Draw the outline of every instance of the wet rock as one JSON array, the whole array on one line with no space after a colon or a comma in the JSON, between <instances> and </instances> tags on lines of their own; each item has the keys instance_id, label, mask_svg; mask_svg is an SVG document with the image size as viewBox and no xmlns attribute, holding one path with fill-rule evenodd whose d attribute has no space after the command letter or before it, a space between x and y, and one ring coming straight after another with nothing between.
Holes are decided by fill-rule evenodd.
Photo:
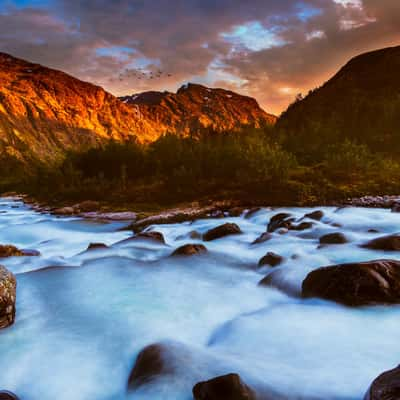
<instances>
[{"instance_id":1,"label":"wet rock","mask_svg":"<svg viewBox=\"0 0 400 400\"><path fill-rule=\"evenodd\" d=\"M262 209L260 208L262 207L254 207L252 208L246 212L245 217L247 219L251 218L253 216Z\"/></svg>"},{"instance_id":2,"label":"wet rock","mask_svg":"<svg viewBox=\"0 0 400 400\"><path fill-rule=\"evenodd\" d=\"M256 397L252 389L243 382L238 374L227 374L229 375L220 376L207 381L197 383L193 388L193 395L195 400L255 400Z\"/></svg>"},{"instance_id":3,"label":"wet rock","mask_svg":"<svg viewBox=\"0 0 400 400\"><path fill-rule=\"evenodd\" d=\"M400 212L400 202L398 203L393 204L392 209L391 207L391 211L396 213Z\"/></svg>"},{"instance_id":4,"label":"wet rock","mask_svg":"<svg viewBox=\"0 0 400 400\"><path fill-rule=\"evenodd\" d=\"M292 224L291 223L290 229L292 230L301 231L305 230L310 229L312 228L314 224L311 222L301 222L301 223L296 225Z\"/></svg>"},{"instance_id":5,"label":"wet rock","mask_svg":"<svg viewBox=\"0 0 400 400\"><path fill-rule=\"evenodd\" d=\"M0 329L6 328L14 323L15 317L16 286L16 279L14 275L4 267L0 265Z\"/></svg>"},{"instance_id":6,"label":"wet rock","mask_svg":"<svg viewBox=\"0 0 400 400\"><path fill-rule=\"evenodd\" d=\"M270 240L273 237L271 233L267 232L264 232L255 240L251 243L253 245L260 244Z\"/></svg>"},{"instance_id":7,"label":"wet rock","mask_svg":"<svg viewBox=\"0 0 400 400\"><path fill-rule=\"evenodd\" d=\"M100 207L100 203L96 201L88 200L83 202L82 202L73 206L74 209L79 211L80 212L89 212L98 210Z\"/></svg>"},{"instance_id":8,"label":"wet rock","mask_svg":"<svg viewBox=\"0 0 400 400\"><path fill-rule=\"evenodd\" d=\"M192 231L189 233L189 237L192 239L201 239L202 237L202 236L199 232L195 231Z\"/></svg>"},{"instance_id":9,"label":"wet rock","mask_svg":"<svg viewBox=\"0 0 400 400\"><path fill-rule=\"evenodd\" d=\"M242 233L241 229L240 228L237 224L233 223L226 223L224 224L216 227L206 232L203 236L203 240L206 241L210 241L230 235L238 234Z\"/></svg>"},{"instance_id":10,"label":"wet rock","mask_svg":"<svg viewBox=\"0 0 400 400\"><path fill-rule=\"evenodd\" d=\"M0 391L0 400L19 400L19 399L16 395L11 392L7 391Z\"/></svg>"},{"instance_id":11,"label":"wet rock","mask_svg":"<svg viewBox=\"0 0 400 400\"><path fill-rule=\"evenodd\" d=\"M336 233L332 233L321 236L319 240L320 244L343 244L348 243L348 241L346 237L343 233L339 232L334 232Z\"/></svg>"},{"instance_id":12,"label":"wet rock","mask_svg":"<svg viewBox=\"0 0 400 400\"><path fill-rule=\"evenodd\" d=\"M399 251L400 249L400 234L393 234L395 235L390 235L379 237L370 241L363 245L362 246L362 247L375 250L394 251Z\"/></svg>"},{"instance_id":13,"label":"wet rock","mask_svg":"<svg viewBox=\"0 0 400 400\"><path fill-rule=\"evenodd\" d=\"M172 256L187 256L205 253L207 252L207 248L204 245L200 244L186 244L176 249L172 254Z\"/></svg>"},{"instance_id":14,"label":"wet rock","mask_svg":"<svg viewBox=\"0 0 400 400\"><path fill-rule=\"evenodd\" d=\"M228 212L230 216L234 217L238 217L242 215L245 209L243 208L245 207L234 207L230 209L229 208Z\"/></svg>"},{"instance_id":15,"label":"wet rock","mask_svg":"<svg viewBox=\"0 0 400 400\"><path fill-rule=\"evenodd\" d=\"M302 285L302 293L303 297L317 297L330 300L350 306L358 306L374 304L381 304L400 303L400 261L394 260L376 260L366 262L342 264L320 268L308 274Z\"/></svg>"},{"instance_id":16,"label":"wet rock","mask_svg":"<svg viewBox=\"0 0 400 400\"><path fill-rule=\"evenodd\" d=\"M142 385L145 384L161 375L170 374L174 372L172 367L167 365L165 360L167 349L163 344L153 344L144 348L138 355L135 363L128 380L128 391L133 390Z\"/></svg>"},{"instance_id":17,"label":"wet rock","mask_svg":"<svg viewBox=\"0 0 400 400\"><path fill-rule=\"evenodd\" d=\"M305 218L314 219L312 220L320 221L323 217L324 216L324 212L320 210L317 210L310 213L305 214L304 217Z\"/></svg>"},{"instance_id":18,"label":"wet rock","mask_svg":"<svg viewBox=\"0 0 400 400\"><path fill-rule=\"evenodd\" d=\"M291 217L291 214L285 213L281 213L274 215L270 220L267 229L268 232L273 232L281 228L283 228L290 229L295 219Z\"/></svg>"},{"instance_id":19,"label":"wet rock","mask_svg":"<svg viewBox=\"0 0 400 400\"><path fill-rule=\"evenodd\" d=\"M137 234L134 238L143 239L149 239L160 243L165 244L165 240L163 234L159 232L155 231L152 231L148 232L142 232Z\"/></svg>"},{"instance_id":20,"label":"wet rock","mask_svg":"<svg viewBox=\"0 0 400 400\"><path fill-rule=\"evenodd\" d=\"M373 381L364 398L364 400L396 400L400 399L400 365L392 370L384 372Z\"/></svg>"},{"instance_id":21,"label":"wet rock","mask_svg":"<svg viewBox=\"0 0 400 400\"><path fill-rule=\"evenodd\" d=\"M12 245L0 245L0 258L3 258L15 256L24 256L24 253L16 247Z\"/></svg>"},{"instance_id":22,"label":"wet rock","mask_svg":"<svg viewBox=\"0 0 400 400\"><path fill-rule=\"evenodd\" d=\"M282 263L284 259L283 257L277 254L272 252L268 252L265 256L261 258L258 264L259 267L267 265L274 267Z\"/></svg>"},{"instance_id":23,"label":"wet rock","mask_svg":"<svg viewBox=\"0 0 400 400\"><path fill-rule=\"evenodd\" d=\"M76 213L76 209L75 211L74 207L64 207L60 208L53 210L54 214L59 215L74 215Z\"/></svg>"},{"instance_id":24,"label":"wet rock","mask_svg":"<svg viewBox=\"0 0 400 400\"><path fill-rule=\"evenodd\" d=\"M110 247L103 243L90 243L88 246L87 251L101 249L106 249Z\"/></svg>"}]
</instances>

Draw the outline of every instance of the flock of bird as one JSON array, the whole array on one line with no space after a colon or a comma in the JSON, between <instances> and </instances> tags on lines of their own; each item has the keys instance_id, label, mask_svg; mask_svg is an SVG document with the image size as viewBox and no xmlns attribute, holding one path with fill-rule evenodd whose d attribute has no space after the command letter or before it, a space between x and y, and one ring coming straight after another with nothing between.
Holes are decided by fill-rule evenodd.
<instances>
[{"instance_id":1,"label":"flock of bird","mask_svg":"<svg viewBox=\"0 0 400 400\"><path fill-rule=\"evenodd\" d=\"M110 82L129 80L133 79L140 80L151 80L160 79L164 77L172 77L172 73L167 73L159 69L155 71L147 71L141 68L135 69L126 69L119 74L118 78L110 78Z\"/></svg>"}]
</instances>

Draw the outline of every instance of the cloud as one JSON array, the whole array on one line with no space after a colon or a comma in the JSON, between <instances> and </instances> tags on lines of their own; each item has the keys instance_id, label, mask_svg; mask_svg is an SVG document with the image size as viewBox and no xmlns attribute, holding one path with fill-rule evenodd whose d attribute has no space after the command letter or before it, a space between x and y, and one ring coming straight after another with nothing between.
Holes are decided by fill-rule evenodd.
<instances>
[{"instance_id":1,"label":"cloud","mask_svg":"<svg viewBox=\"0 0 400 400\"><path fill-rule=\"evenodd\" d=\"M256 97L266 109L279 112L285 108L298 92L305 92L320 84L350 57L363 51L397 43L399 39L399 8L396 0L333 1L329 0L256 0L247 3L240 0L112 0L56 0L49 2L24 0L24 6L9 0L5 7L0 8L0 50L68 72L82 79L92 81L119 95L145 90L174 90L184 82L194 80L212 85L224 86Z\"/></svg>"}]
</instances>

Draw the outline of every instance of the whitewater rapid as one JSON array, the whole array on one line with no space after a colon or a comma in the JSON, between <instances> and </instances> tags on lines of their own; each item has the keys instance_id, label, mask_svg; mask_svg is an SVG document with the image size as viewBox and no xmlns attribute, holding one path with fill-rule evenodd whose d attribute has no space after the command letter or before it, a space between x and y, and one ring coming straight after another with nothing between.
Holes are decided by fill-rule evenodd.
<instances>
[{"instance_id":1,"label":"whitewater rapid","mask_svg":"<svg viewBox=\"0 0 400 400\"><path fill-rule=\"evenodd\" d=\"M153 225L147 229L162 232L166 245L147 240L125 241L133 233L122 229L128 222L102 222L72 217L64 218L35 212L22 202L11 199L0 199L0 243L41 251L40 257L14 257L0 260L18 278L16 324L0 332L0 389L13 391L23 400L118 400L122 399L165 400L190 400L193 385L199 381L232 372L239 373L245 382L266 398L339 400L362 399L370 383L381 373L400 364L400 306L349 308L317 299L303 300L273 288L256 286L272 270L280 270L282 283L296 293L307 274L318 267L337 263L385 258L400 259L400 254L367 250L357 245L384 234L399 232L400 215L383 209L345 208L341 209L322 207L325 217L310 230L275 234L271 240L257 245L250 245L265 230L270 217L281 211L290 212L299 218L313 208L262 209L250 217L231 217L165 225ZM138 353L148 344L164 342L171 350L175 373L158 379L128 394L126 389L129 375ZM235 222L244 233L205 243L209 253L190 257L170 257L172 251L183 244L202 242L189 238L192 231L202 233L225 222ZM318 239L322 234L339 231L346 235L351 243L319 248ZM258 261L269 250L285 257L285 262L278 267L257 268ZM85 251L92 242L106 243L110 248Z\"/></svg>"}]
</instances>

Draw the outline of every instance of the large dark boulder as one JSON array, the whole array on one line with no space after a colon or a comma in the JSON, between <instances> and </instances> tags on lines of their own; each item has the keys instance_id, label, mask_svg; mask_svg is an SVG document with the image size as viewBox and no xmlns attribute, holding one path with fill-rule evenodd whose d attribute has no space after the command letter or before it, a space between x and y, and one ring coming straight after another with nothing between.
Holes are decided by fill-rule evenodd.
<instances>
[{"instance_id":1,"label":"large dark boulder","mask_svg":"<svg viewBox=\"0 0 400 400\"><path fill-rule=\"evenodd\" d=\"M253 391L243 382L238 374L227 374L229 375L220 376L207 381L197 383L193 388L193 395L195 400L255 400L256 397Z\"/></svg>"},{"instance_id":2,"label":"large dark boulder","mask_svg":"<svg viewBox=\"0 0 400 400\"><path fill-rule=\"evenodd\" d=\"M268 224L267 231L269 232L273 232L281 228L283 228L290 229L295 219L291 217L291 214L285 213L279 213L271 217L271 218Z\"/></svg>"},{"instance_id":3,"label":"large dark boulder","mask_svg":"<svg viewBox=\"0 0 400 400\"><path fill-rule=\"evenodd\" d=\"M0 245L0 258L3 258L15 256L24 256L24 253L16 247L12 245Z\"/></svg>"},{"instance_id":4,"label":"large dark boulder","mask_svg":"<svg viewBox=\"0 0 400 400\"><path fill-rule=\"evenodd\" d=\"M133 390L142 385L145 384L161 375L169 374L174 372L171 366L168 366L165 360L165 355L168 350L163 344L153 344L144 348L138 355L135 363L128 380L128 391Z\"/></svg>"},{"instance_id":5,"label":"large dark boulder","mask_svg":"<svg viewBox=\"0 0 400 400\"><path fill-rule=\"evenodd\" d=\"M364 400L400 400L400 366L399 366L391 370L385 372L379 376L373 381L364 398Z\"/></svg>"},{"instance_id":6,"label":"large dark boulder","mask_svg":"<svg viewBox=\"0 0 400 400\"><path fill-rule=\"evenodd\" d=\"M200 244L186 244L176 249L172 254L172 256L187 256L205 253L207 252L207 248L204 245Z\"/></svg>"},{"instance_id":7,"label":"large dark boulder","mask_svg":"<svg viewBox=\"0 0 400 400\"><path fill-rule=\"evenodd\" d=\"M394 234L392 235L388 235L380 237L377 238L370 241L363 245L362 246L362 247L374 250L393 251L399 251L400 249L400 234Z\"/></svg>"},{"instance_id":8,"label":"large dark boulder","mask_svg":"<svg viewBox=\"0 0 400 400\"><path fill-rule=\"evenodd\" d=\"M16 395L11 392L7 391L0 391L0 400L19 400L19 399Z\"/></svg>"},{"instance_id":9,"label":"large dark boulder","mask_svg":"<svg viewBox=\"0 0 400 400\"><path fill-rule=\"evenodd\" d=\"M330 300L350 306L357 306L377 304L381 304L400 303L400 261L394 260L376 260L365 262L344 264L331 266L320 268L308 274L302 285L302 293L303 297L317 297Z\"/></svg>"},{"instance_id":10,"label":"large dark boulder","mask_svg":"<svg viewBox=\"0 0 400 400\"><path fill-rule=\"evenodd\" d=\"M267 265L273 267L277 266L283 262L284 258L281 256L277 254L272 252L268 252L265 256L260 259L258 265L260 267Z\"/></svg>"},{"instance_id":11,"label":"large dark boulder","mask_svg":"<svg viewBox=\"0 0 400 400\"><path fill-rule=\"evenodd\" d=\"M339 232L334 232L336 233L331 233L321 236L319 240L320 244L344 244L348 242L347 238L346 237L343 233Z\"/></svg>"},{"instance_id":12,"label":"large dark boulder","mask_svg":"<svg viewBox=\"0 0 400 400\"><path fill-rule=\"evenodd\" d=\"M0 329L5 328L13 324L15 317L16 287L16 280L14 275L4 267L0 265Z\"/></svg>"},{"instance_id":13,"label":"large dark boulder","mask_svg":"<svg viewBox=\"0 0 400 400\"><path fill-rule=\"evenodd\" d=\"M241 229L240 228L237 224L233 223L226 223L224 224L216 227L206 232L203 236L203 240L206 241L210 241L230 235L238 234L242 233Z\"/></svg>"}]
</instances>

